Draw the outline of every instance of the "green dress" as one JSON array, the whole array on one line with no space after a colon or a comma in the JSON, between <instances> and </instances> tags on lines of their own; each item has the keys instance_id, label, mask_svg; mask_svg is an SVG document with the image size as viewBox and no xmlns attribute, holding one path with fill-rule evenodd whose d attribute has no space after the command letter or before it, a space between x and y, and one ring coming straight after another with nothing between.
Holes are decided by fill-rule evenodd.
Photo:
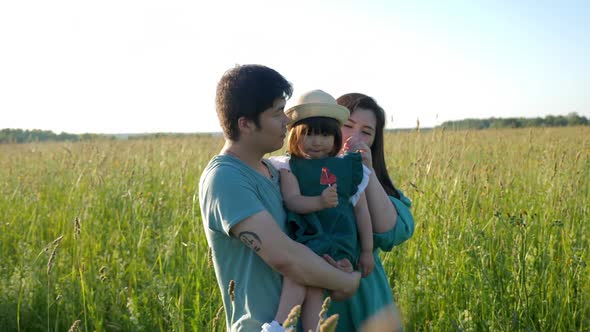
<instances>
[{"instance_id":1,"label":"green dress","mask_svg":"<svg viewBox=\"0 0 590 332\"><path fill-rule=\"evenodd\" d=\"M318 196L329 186L322 183L321 179L327 173L323 169L328 170L327 174L331 174L335 175L338 195L338 204L335 208L324 209L313 213L302 215L289 211L287 221L289 232L295 240L307 246L320 256L327 254L337 260L345 258L349 259L351 263L356 265L360 250L354 207L350 201L350 197L354 195L363 177L362 156L358 153L350 153L340 157L331 157L320 159L305 159L291 156L289 163L291 171L298 180L301 194L305 196Z\"/></svg>"},{"instance_id":2,"label":"green dress","mask_svg":"<svg viewBox=\"0 0 590 332\"><path fill-rule=\"evenodd\" d=\"M402 243L411 237L414 231L414 220L410 210L411 204L410 200L400 192L401 200L391 196L389 198L394 205L398 214L398 218L395 226L390 230L384 233L376 233L373 235L374 243L374 270L369 276L362 278L358 289L354 296L347 301L339 302L332 302L328 315L339 314L337 332L349 332L358 331L365 320L379 311L389 305L395 305L387 275L381 262L379 255L380 250L387 251L391 251L393 247Z\"/></svg>"}]
</instances>

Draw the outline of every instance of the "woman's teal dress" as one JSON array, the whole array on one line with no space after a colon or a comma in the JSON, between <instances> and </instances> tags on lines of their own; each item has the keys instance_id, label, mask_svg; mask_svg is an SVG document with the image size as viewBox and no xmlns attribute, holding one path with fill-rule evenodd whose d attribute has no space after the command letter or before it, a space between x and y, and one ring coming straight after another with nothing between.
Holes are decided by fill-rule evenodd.
<instances>
[{"instance_id":1,"label":"woman's teal dress","mask_svg":"<svg viewBox=\"0 0 590 332\"><path fill-rule=\"evenodd\" d=\"M288 211L288 231L295 240L307 246L320 256L327 254L337 260L344 258L349 259L355 266L360 252L360 247L354 208L349 198L356 193L358 186L362 181L363 173L362 158L359 153L349 153L341 157L331 157L320 159L305 159L291 156L289 163L291 171L298 180L300 191L303 196L318 196L329 186L322 183L322 169L326 168L330 173L336 176L338 199L338 205L333 208L325 209L312 213L303 215Z\"/></svg>"},{"instance_id":2,"label":"woman's teal dress","mask_svg":"<svg viewBox=\"0 0 590 332\"><path fill-rule=\"evenodd\" d=\"M364 321L389 305L395 305L394 302L390 285L379 255L380 250L387 251L391 251L393 247L402 243L411 237L414 231L414 220L410 210L411 205L411 201L400 192L401 199L397 199L391 196L389 198L394 205L398 214L398 218L395 226L390 230L384 233L376 233L373 235L374 243L374 249L373 253L375 265L373 271L369 276L362 278L358 290L354 296L347 301L339 302L333 301L329 309L328 315L339 314L337 332L349 332L358 331Z\"/></svg>"}]
</instances>

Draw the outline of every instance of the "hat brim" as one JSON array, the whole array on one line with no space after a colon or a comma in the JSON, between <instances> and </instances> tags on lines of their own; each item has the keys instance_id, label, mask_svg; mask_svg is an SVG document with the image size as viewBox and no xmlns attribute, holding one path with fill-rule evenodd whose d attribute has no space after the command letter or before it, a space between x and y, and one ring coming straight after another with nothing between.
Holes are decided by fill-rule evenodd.
<instances>
[{"instance_id":1,"label":"hat brim","mask_svg":"<svg viewBox=\"0 0 590 332\"><path fill-rule=\"evenodd\" d=\"M346 107L336 104L312 103L305 104L297 105L288 109L285 113L291 120L289 127L301 120L312 117L325 117L332 118L338 121L340 126L341 126L349 119L350 113Z\"/></svg>"}]
</instances>

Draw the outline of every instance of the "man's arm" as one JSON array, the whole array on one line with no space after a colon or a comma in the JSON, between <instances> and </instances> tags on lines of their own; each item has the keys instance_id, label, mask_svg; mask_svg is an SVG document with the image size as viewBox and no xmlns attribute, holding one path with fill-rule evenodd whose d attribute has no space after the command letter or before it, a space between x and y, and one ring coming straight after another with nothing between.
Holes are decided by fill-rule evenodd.
<instances>
[{"instance_id":1,"label":"man's arm","mask_svg":"<svg viewBox=\"0 0 590 332\"><path fill-rule=\"evenodd\" d=\"M325 189L320 196L305 196L301 195L299 184L294 174L285 168L280 170L281 189L282 195L286 206L289 210L299 214L306 214L337 206L338 202L337 188L336 185Z\"/></svg>"},{"instance_id":2,"label":"man's arm","mask_svg":"<svg viewBox=\"0 0 590 332\"><path fill-rule=\"evenodd\" d=\"M355 293L360 281L360 274L356 272L350 273L344 272L332 266L305 246L292 240L281 230L268 212L263 211L250 216L230 229L230 234L239 239L247 246L253 250L272 268L283 275L302 285L317 287L336 291L351 296Z\"/></svg>"}]
</instances>

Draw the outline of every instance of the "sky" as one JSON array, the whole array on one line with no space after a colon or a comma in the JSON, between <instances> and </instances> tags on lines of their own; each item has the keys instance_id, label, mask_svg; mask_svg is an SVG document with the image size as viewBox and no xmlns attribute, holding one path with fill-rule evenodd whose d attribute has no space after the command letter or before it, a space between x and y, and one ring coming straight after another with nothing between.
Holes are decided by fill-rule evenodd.
<instances>
[{"instance_id":1,"label":"sky","mask_svg":"<svg viewBox=\"0 0 590 332\"><path fill-rule=\"evenodd\" d=\"M590 118L590 1L503 0L495 1L459 0L407 1L385 0L211 1L132 1L33 0L0 2L0 128L42 129L56 132L85 133L220 132L214 105L215 86L223 73L237 64L261 63L280 72L293 84L295 96L313 89L321 89L336 97L349 92L361 92L374 97L387 113L387 128L413 128L419 119L421 127L435 126L449 120L497 117L532 117L567 114L573 111Z\"/></svg>"}]
</instances>

